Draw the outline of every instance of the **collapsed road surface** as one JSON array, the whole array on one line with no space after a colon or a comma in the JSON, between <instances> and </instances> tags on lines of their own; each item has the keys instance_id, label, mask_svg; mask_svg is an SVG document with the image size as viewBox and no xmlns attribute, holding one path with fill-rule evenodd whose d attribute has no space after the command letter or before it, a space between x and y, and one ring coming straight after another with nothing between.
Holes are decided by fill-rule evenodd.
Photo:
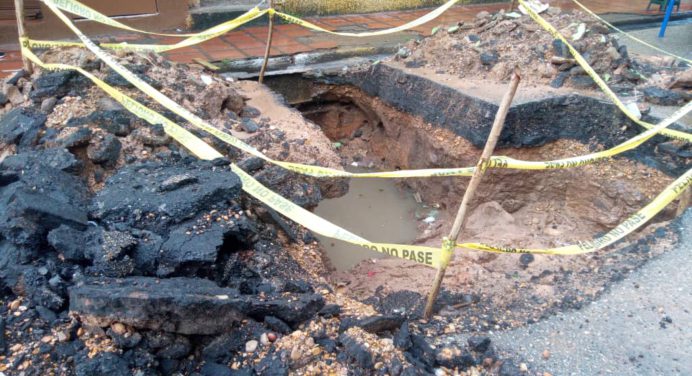
<instances>
[{"instance_id":1,"label":"collapsed road surface","mask_svg":"<svg viewBox=\"0 0 692 376\"><path fill-rule=\"evenodd\" d=\"M312 209L323 200L344 195L349 183L342 179L314 179L292 173L242 153L192 128L227 158L200 162L171 140L160 126L147 126L76 72L19 73L4 81L0 101L0 181L0 373L30 375L324 375L422 375L483 374L509 376L580 371L564 361L571 355L554 342L554 357L541 363L529 345L550 340L525 334L568 329L554 326L558 318L600 314L599 308L643 266L642 275L686 247L689 218L677 219L673 204L650 224L614 247L581 257L465 253L457 259L431 320L421 320L423 297L433 271L400 259L365 260L346 274L335 275L313 234L241 192L241 181L227 166L232 161L263 184L304 208ZM641 131L591 90L592 85L570 60L559 66L549 61L565 47L541 37L526 17L518 19L501 14L481 14L472 24L442 31L391 59L332 79L340 85L317 83L318 91L298 107L315 123L308 121L261 84L224 79L191 66L173 64L155 55L118 54L118 59L137 75L215 127L232 133L273 159L337 168L357 164L377 169L473 166L492 110L492 92L465 87L457 78L470 72L489 72L485 88L503 86L503 63L492 37L507 29L513 39L532 34L537 51L515 53L544 62L544 73L527 80L537 85L565 86L554 90L587 90L574 95L531 87L514 110L531 109L508 119L511 134L502 139L502 152L517 158L540 160L578 155L610 147ZM472 204L470 235L484 241L533 246L578 241L610 229L642 206L690 164L689 145L660 136L620 158L577 169L543 172L491 171L478 201ZM678 104L689 98L689 68L639 63L597 27L590 25L582 49L603 42L607 47L592 57L602 73L609 73L620 94L651 86L646 100ZM467 180L406 180L424 209L418 227L416 243L437 245ZM77 65L184 126L185 122L145 96L83 49L69 48L41 53L42 60ZM454 66L442 73L439 47L448 44L475 55L468 67ZM676 308L661 312L641 313L642 318L662 315L657 325L671 333L687 317ZM575 28L576 16L550 10L563 29ZM426 101L465 103L439 109ZM594 339L588 333L574 337L576 345ZM658 362L640 370L672 370ZM622 350L607 363L621 361ZM676 354L660 352L672 363ZM635 72L651 74L651 82ZM540 91L541 101L530 99Z\"/></svg>"}]
</instances>

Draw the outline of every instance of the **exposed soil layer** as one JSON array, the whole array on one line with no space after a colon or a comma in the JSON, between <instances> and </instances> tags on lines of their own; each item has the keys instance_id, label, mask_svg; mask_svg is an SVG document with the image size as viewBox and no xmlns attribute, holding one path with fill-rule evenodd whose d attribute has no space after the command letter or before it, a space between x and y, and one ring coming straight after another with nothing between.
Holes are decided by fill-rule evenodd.
<instances>
[{"instance_id":1,"label":"exposed soil layer","mask_svg":"<svg viewBox=\"0 0 692 376\"><path fill-rule=\"evenodd\" d=\"M674 179L666 174L629 158L619 158L573 169L545 171L492 170L487 173L471 206L471 212L461 239L508 246L536 248L560 246L590 239L612 228L645 205ZM671 241L668 230L656 224L674 218L676 206L671 204L650 226L630 236L622 243L591 255L568 257L537 255L504 255L458 250L456 260L449 266L444 288L456 293L468 294L469 298L446 311L456 324L468 330L482 330L527 324L563 308L576 308L598 296L610 283L664 250ZM431 125L419 117L404 113L354 87L314 84L312 100L298 105L307 117L319 123L327 136L341 145L338 150L344 166L357 165L383 170L464 166L474 166L481 152L469 141L448 130ZM374 261L366 260L348 272L336 274L333 278L344 292L365 300L403 291L426 294L435 271L397 258L385 258ZM418 223L418 244L438 246L441 238L447 235L469 178L402 179L401 183L429 207L410 220ZM586 154L603 148L597 133L593 132L581 140L558 140L527 148L500 148L495 154L526 160L548 160ZM664 160L668 155L653 149L644 152ZM440 94L424 86L419 88L433 99ZM467 318L491 315L489 319L479 321ZM589 121L582 121L582 127L593 129Z\"/></svg>"},{"instance_id":2,"label":"exposed soil layer","mask_svg":"<svg viewBox=\"0 0 692 376\"><path fill-rule=\"evenodd\" d=\"M454 25L442 25L432 37L411 41L400 49L395 58L411 68L427 68L432 72L449 74L459 78L479 79L494 82L508 80L516 66L526 82L549 85L555 88L566 86L578 89L596 89L595 83L575 61L564 43L555 39L528 16L517 12L510 14L501 11L494 14L480 12L473 21ZM598 74L619 91L631 91L635 88L649 90L656 87L670 88L674 84L676 74L686 69L689 65L682 63L678 65L673 57L658 59L632 59L625 43L630 41L610 34L610 29L595 18L580 11L564 10L552 6L541 16L558 30L585 58ZM683 90L675 93L669 104L683 104L691 95Z\"/></svg>"}]
</instances>

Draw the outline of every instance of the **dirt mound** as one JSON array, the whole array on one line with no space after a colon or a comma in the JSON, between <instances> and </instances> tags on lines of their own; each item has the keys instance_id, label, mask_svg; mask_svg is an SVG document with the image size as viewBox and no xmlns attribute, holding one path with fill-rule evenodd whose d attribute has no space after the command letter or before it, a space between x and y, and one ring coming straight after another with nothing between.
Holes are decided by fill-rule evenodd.
<instances>
[{"instance_id":1,"label":"dirt mound","mask_svg":"<svg viewBox=\"0 0 692 376\"><path fill-rule=\"evenodd\" d=\"M574 60L567 48L560 40L555 39L528 16L516 12L510 13L502 11L495 14L480 12L472 22L440 27L433 36L412 42L401 48L395 58L404 62L407 67L425 67L435 72L457 75L462 78L487 79L494 81L508 80L515 66L520 70L523 83L529 82L550 85L557 88L563 85L579 89L596 89L595 83ZM676 75L686 68L672 66L673 59L635 59L628 53L627 46L615 36L609 34L609 29L589 15L576 11L563 11L552 6L542 16L566 37L570 42L609 85L617 90L630 90L636 87L660 86L665 87L674 83ZM682 93L680 98L669 104L681 104L689 95Z\"/></svg>"}]
</instances>

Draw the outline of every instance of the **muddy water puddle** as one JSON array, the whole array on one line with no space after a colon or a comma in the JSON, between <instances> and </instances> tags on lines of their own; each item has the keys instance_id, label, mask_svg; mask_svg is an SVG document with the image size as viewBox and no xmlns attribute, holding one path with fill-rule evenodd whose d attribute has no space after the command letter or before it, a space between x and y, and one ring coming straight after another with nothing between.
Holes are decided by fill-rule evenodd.
<instances>
[{"instance_id":1,"label":"muddy water puddle","mask_svg":"<svg viewBox=\"0 0 692 376\"><path fill-rule=\"evenodd\" d=\"M371 241L380 242L410 244L416 238L417 230L415 215L418 207L412 193L397 186L394 180L388 179L351 179L349 193L341 197L322 201L315 210L316 214L339 225L344 228ZM317 236L321 243L324 251L337 271L346 271L365 259L381 259L383 255L344 242L321 236Z\"/></svg>"}]
</instances>

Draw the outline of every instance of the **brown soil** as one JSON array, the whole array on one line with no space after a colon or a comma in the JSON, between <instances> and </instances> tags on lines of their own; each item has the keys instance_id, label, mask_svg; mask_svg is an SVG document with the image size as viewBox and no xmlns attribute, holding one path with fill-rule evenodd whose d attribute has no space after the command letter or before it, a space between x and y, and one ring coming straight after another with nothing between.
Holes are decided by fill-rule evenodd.
<instances>
[{"instance_id":1,"label":"brown soil","mask_svg":"<svg viewBox=\"0 0 692 376\"><path fill-rule=\"evenodd\" d=\"M645 205L673 180L657 170L623 158L574 169L546 171L494 170L487 173L472 204L470 215L460 240L510 246L540 248L565 245L589 239L612 228ZM652 225L615 246L589 255L577 256L556 256L536 255L527 266L520 262L520 255L501 255L481 252L458 250L454 261L447 270L444 288L450 291L481 294L492 302L484 302L484 308L505 309L521 307L531 311L518 309L505 317L508 321L520 323L528 317L537 317L569 296L578 296L581 301L602 292L614 274L632 269L637 262L665 249L665 240L650 253L633 255L622 250L652 234L657 225ZM403 113L351 87L322 87L321 99L327 102L307 111L307 116L321 122L326 135L338 135L343 146L339 149L344 165L358 164L380 170L465 166L475 165L481 151L451 132L426 124L422 119ZM333 279L344 291L360 299L401 290L411 290L426 294L436 271L420 265L396 258L363 261L349 272L336 274ZM447 235L469 178L402 179L402 186L416 194L431 208L440 210L434 223L418 222L418 243L438 247L442 237ZM560 140L541 147L497 150L496 154L527 160L547 160L580 155L602 149L597 145L587 145L571 140ZM656 222L673 218L675 209L674 204L659 216ZM345 130L350 138L341 138Z\"/></svg>"},{"instance_id":2,"label":"brown soil","mask_svg":"<svg viewBox=\"0 0 692 376\"><path fill-rule=\"evenodd\" d=\"M521 72L523 83L549 84L562 73L565 77L564 85L582 89L595 88L583 69L572 61L554 60L560 58L572 58L568 51L559 44L555 45L553 37L528 16L511 17L501 11L495 14L480 12L473 21L454 25L444 25L431 37L409 43L397 54L396 59L405 63L407 67L425 67L436 73L445 73L460 77L497 82L509 79L515 66ZM638 86L656 86L667 87L673 83L675 74L661 67L671 67L672 59L655 59L645 58L640 61L633 60L616 37L609 34L609 29L591 16L579 11L563 10L553 7L540 15L556 28L587 60L592 67L611 85L627 88ZM587 28L582 37L574 41L581 23Z\"/></svg>"}]
</instances>

